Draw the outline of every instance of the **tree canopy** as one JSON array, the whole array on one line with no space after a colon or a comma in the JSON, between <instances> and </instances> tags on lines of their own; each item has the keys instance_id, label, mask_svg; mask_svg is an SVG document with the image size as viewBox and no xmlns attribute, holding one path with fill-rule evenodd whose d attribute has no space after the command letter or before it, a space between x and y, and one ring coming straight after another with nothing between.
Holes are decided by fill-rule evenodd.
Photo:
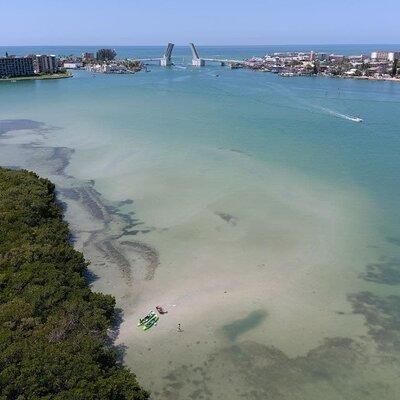
<instances>
[{"instance_id":1,"label":"tree canopy","mask_svg":"<svg viewBox=\"0 0 400 400\"><path fill-rule=\"evenodd\" d=\"M116 52L114 49L101 49L97 51L96 55L96 59L99 61L111 61L115 59L117 53Z\"/></svg>"},{"instance_id":2,"label":"tree canopy","mask_svg":"<svg viewBox=\"0 0 400 400\"><path fill-rule=\"evenodd\" d=\"M78 399L144 400L149 398L149 394L138 385L135 375L118 362L117 352L106 332L112 327L115 316L115 300L112 296L92 292L84 278L87 265L82 254L74 249L69 242L69 228L62 218L62 210L55 197L53 184L48 180L40 178L32 172L11 170L0 168L0 400L55 399Z\"/></svg>"}]
</instances>

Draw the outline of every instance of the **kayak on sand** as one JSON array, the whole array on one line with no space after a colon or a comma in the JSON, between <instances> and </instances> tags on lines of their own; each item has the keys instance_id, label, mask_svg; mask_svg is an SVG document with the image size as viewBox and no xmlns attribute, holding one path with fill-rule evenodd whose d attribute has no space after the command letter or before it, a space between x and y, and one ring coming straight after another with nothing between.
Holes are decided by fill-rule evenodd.
<instances>
[{"instance_id":1,"label":"kayak on sand","mask_svg":"<svg viewBox=\"0 0 400 400\"><path fill-rule=\"evenodd\" d=\"M138 325L138 327L143 325L150 321L156 314L152 309L144 318L140 319L139 320L137 327Z\"/></svg>"},{"instance_id":2,"label":"kayak on sand","mask_svg":"<svg viewBox=\"0 0 400 400\"><path fill-rule=\"evenodd\" d=\"M154 315L149 321L144 324L143 329L145 331L156 325L159 319L160 318L156 315Z\"/></svg>"}]
</instances>

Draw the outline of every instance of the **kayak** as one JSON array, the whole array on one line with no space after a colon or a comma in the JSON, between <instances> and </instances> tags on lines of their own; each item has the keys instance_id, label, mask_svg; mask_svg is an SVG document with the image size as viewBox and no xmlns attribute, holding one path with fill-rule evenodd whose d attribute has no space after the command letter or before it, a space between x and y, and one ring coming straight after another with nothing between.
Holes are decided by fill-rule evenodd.
<instances>
[{"instance_id":1,"label":"kayak","mask_svg":"<svg viewBox=\"0 0 400 400\"><path fill-rule=\"evenodd\" d=\"M145 326L150 323L157 317L159 317L155 314L154 314L150 316L151 317L147 319L142 325Z\"/></svg>"},{"instance_id":2,"label":"kayak","mask_svg":"<svg viewBox=\"0 0 400 400\"><path fill-rule=\"evenodd\" d=\"M159 320L159 317L155 315L155 316L148 321L143 327L144 332L145 331L156 325L158 320Z\"/></svg>"},{"instance_id":3,"label":"kayak","mask_svg":"<svg viewBox=\"0 0 400 400\"><path fill-rule=\"evenodd\" d=\"M151 318L153 318L156 314L152 309L144 318L140 319L137 325L138 327L143 325L148 322Z\"/></svg>"},{"instance_id":4,"label":"kayak","mask_svg":"<svg viewBox=\"0 0 400 400\"><path fill-rule=\"evenodd\" d=\"M136 326L140 326L144 324L150 320L155 314L155 313L152 309L144 318L140 319L139 320L138 325Z\"/></svg>"},{"instance_id":5,"label":"kayak","mask_svg":"<svg viewBox=\"0 0 400 400\"><path fill-rule=\"evenodd\" d=\"M153 315L155 316L149 320L143 327L144 332L145 331L151 328L151 327L156 325L158 320L159 320L159 317L157 315Z\"/></svg>"}]
</instances>

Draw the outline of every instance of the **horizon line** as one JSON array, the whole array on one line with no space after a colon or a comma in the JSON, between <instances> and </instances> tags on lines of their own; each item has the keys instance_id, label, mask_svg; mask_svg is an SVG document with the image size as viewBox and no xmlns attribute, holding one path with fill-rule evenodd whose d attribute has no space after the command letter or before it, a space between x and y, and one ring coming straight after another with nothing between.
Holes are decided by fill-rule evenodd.
<instances>
[{"instance_id":1,"label":"horizon line","mask_svg":"<svg viewBox=\"0 0 400 400\"><path fill-rule=\"evenodd\" d=\"M345 45L362 45L366 46L377 45L399 45L400 47L400 43L379 42L381 43L331 43L288 43L266 44L197 44L196 42L196 46L216 47L225 46L223 47L246 46L291 46L316 46ZM62 47L82 47L89 46L87 47L102 46L129 47L164 47L166 42L162 44L114 44L109 44L105 43L97 44L10 44L6 45L4 44L0 44L0 47L55 47L53 46ZM174 44L178 47L180 46L184 47L187 46L190 42L183 44Z\"/></svg>"}]
</instances>

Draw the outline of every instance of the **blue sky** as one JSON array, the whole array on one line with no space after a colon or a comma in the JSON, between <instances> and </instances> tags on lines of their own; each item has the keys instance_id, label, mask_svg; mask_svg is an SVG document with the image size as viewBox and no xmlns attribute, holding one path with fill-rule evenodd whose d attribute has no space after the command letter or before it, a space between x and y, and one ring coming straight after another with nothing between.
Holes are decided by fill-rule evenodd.
<instances>
[{"instance_id":1,"label":"blue sky","mask_svg":"<svg viewBox=\"0 0 400 400\"><path fill-rule=\"evenodd\" d=\"M69 0L65 1L49 0L0 0L0 45L102 45L156 45L171 41L177 44L185 44L192 41L201 45L236 44L310 44L353 43L400 43L400 1L388 0L327 0L240 0L147 0Z\"/></svg>"}]
</instances>

